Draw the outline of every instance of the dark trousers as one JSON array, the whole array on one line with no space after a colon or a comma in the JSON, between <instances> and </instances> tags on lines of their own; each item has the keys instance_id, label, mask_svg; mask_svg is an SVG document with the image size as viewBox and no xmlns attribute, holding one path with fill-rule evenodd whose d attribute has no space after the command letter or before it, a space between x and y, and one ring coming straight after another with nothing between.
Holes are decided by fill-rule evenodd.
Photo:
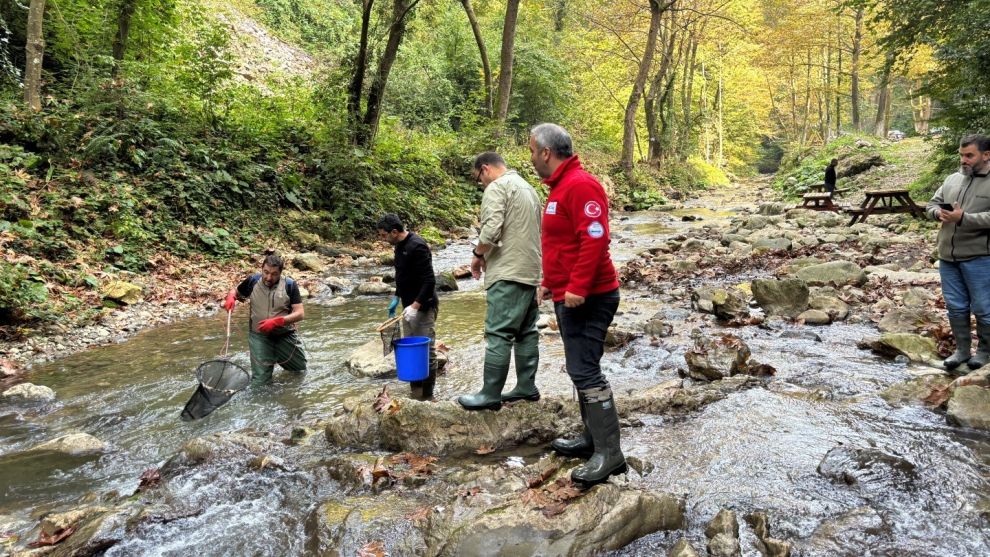
<instances>
[{"instance_id":1,"label":"dark trousers","mask_svg":"<svg viewBox=\"0 0 990 557\"><path fill-rule=\"evenodd\" d=\"M565 352L566 370L577 389L581 391L610 386L601 371L600 361L603 354L607 330L612 322L620 301L619 289L610 292L587 296L583 305L573 308L567 308L562 301L555 303L555 312Z\"/></svg>"}]
</instances>

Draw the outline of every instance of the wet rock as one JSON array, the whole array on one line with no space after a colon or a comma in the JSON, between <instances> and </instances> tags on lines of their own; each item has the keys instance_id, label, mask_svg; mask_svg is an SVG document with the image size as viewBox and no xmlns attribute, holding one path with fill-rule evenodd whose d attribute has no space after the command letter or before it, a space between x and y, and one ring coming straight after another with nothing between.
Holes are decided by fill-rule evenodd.
<instances>
[{"instance_id":1,"label":"wet rock","mask_svg":"<svg viewBox=\"0 0 990 557\"><path fill-rule=\"evenodd\" d=\"M140 301L143 295L143 288L138 285L124 281L116 280L103 285L100 290L102 298L128 305L132 305Z\"/></svg>"},{"instance_id":2,"label":"wet rock","mask_svg":"<svg viewBox=\"0 0 990 557\"><path fill-rule=\"evenodd\" d=\"M37 385L30 383L21 383L4 391L0 397L6 401L14 403L21 402L50 402L56 400L56 393L50 388L46 386Z\"/></svg>"},{"instance_id":3,"label":"wet rock","mask_svg":"<svg viewBox=\"0 0 990 557\"><path fill-rule=\"evenodd\" d=\"M757 210L757 214L761 215L770 216L782 215L785 210L784 204L777 202L771 203L764 203L759 206Z\"/></svg>"},{"instance_id":4,"label":"wet rock","mask_svg":"<svg viewBox=\"0 0 990 557\"><path fill-rule=\"evenodd\" d=\"M686 538L680 538L668 552L667 557L699 557L699 555L690 544Z\"/></svg>"},{"instance_id":5,"label":"wet rock","mask_svg":"<svg viewBox=\"0 0 990 557\"><path fill-rule=\"evenodd\" d=\"M692 308L703 313L711 313L720 319L727 320L749 317L748 302L738 290L711 286L703 286L693 291L691 297Z\"/></svg>"},{"instance_id":6,"label":"wet rock","mask_svg":"<svg viewBox=\"0 0 990 557\"><path fill-rule=\"evenodd\" d=\"M395 357L391 354L383 356L383 348L381 339L376 339L363 344L348 357L345 363L349 372L356 377L377 378L393 376L396 372Z\"/></svg>"},{"instance_id":7,"label":"wet rock","mask_svg":"<svg viewBox=\"0 0 990 557\"><path fill-rule=\"evenodd\" d=\"M74 433L57 438L43 443L31 448L31 452L49 451L73 456L97 453L104 451L106 447L102 441L91 435L84 433Z\"/></svg>"},{"instance_id":8,"label":"wet rock","mask_svg":"<svg viewBox=\"0 0 990 557\"><path fill-rule=\"evenodd\" d=\"M880 393L880 397L892 404L905 404L916 403L926 398L936 389L940 389L948 386L951 380L943 374L933 374L915 378L906 382L889 387Z\"/></svg>"},{"instance_id":9,"label":"wet rock","mask_svg":"<svg viewBox=\"0 0 990 557\"><path fill-rule=\"evenodd\" d=\"M303 271L322 272L325 267L319 256L315 253L294 254L291 259L292 266L299 270Z\"/></svg>"},{"instance_id":10,"label":"wet rock","mask_svg":"<svg viewBox=\"0 0 990 557\"><path fill-rule=\"evenodd\" d=\"M937 354L935 341L930 338L908 333L884 333L880 338L869 342L870 349L881 355L892 358L901 355L907 356L911 361L928 363L934 365L940 365L940 359Z\"/></svg>"},{"instance_id":11,"label":"wet rock","mask_svg":"<svg viewBox=\"0 0 990 557\"><path fill-rule=\"evenodd\" d=\"M454 279L464 279L472 277L471 271L469 266L461 266L456 268L452 272Z\"/></svg>"},{"instance_id":12,"label":"wet rock","mask_svg":"<svg viewBox=\"0 0 990 557\"><path fill-rule=\"evenodd\" d=\"M41 532L48 536L52 536L70 527L78 525L85 520L95 515L107 512L108 508L96 506L84 507L63 512L49 514L42 518L40 525Z\"/></svg>"},{"instance_id":13,"label":"wet rock","mask_svg":"<svg viewBox=\"0 0 990 557\"><path fill-rule=\"evenodd\" d=\"M707 546L708 555L712 557L737 557L741 556L741 550L739 540L725 534L720 533L709 540Z\"/></svg>"},{"instance_id":14,"label":"wet rock","mask_svg":"<svg viewBox=\"0 0 990 557\"><path fill-rule=\"evenodd\" d=\"M986 387L990 387L990 366L985 366L960 377L959 377L952 382L954 387L975 386Z\"/></svg>"},{"instance_id":15,"label":"wet rock","mask_svg":"<svg viewBox=\"0 0 990 557\"><path fill-rule=\"evenodd\" d=\"M773 251L783 251L790 250L792 246L792 241L786 238L764 238L755 241L752 245L754 253L761 253Z\"/></svg>"},{"instance_id":16,"label":"wet rock","mask_svg":"<svg viewBox=\"0 0 990 557\"><path fill-rule=\"evenodd\" d=\"M303 286L298 284L298 288L301 298L306 299L310 298L312 296L311 295L310 291Z\"/></svg>"},{"instance_id":17,"label":"wet rock","mask_svg":"<svg viewBox=\"0 0 990 557\"><path fill-rule=\"evenodd\" d=\"M941 319L940 315L935 314L930 310L922 308L893 308L888 311L879 322L878 327L881 332L900 333L913 333L921 331Z\"/></svg>"},{"instance_id":18,"label":"wet rock","mask_svg":"<svg viewBox=\"0 0 990 557\"><path fill-rule=\"evenodd\" d=\"M963 426L990 431L990 388L972 385L956 388L948 404L947 413L953 420Z\"/></svg>"},{"instance_id":19,"label":"wet rock","mask_svg":"<svg viewBox=\"0 0 990 557\"><path fill-rule=\"evenodd\" d=\"M344 278L333 276L323 278L323 283L331 289L333 293L339 293L351 289L352 285L350 280Z\"/></svg>"},{"instance_id":20,"label":"wet rock","mask_svg":"<svg viewBox=\"0 0 990 557\"><path fill-rule=\"evenodd\" d=\"M78 556L101 555L122 540L139 515L141 507L131 502L127 502L113 509L99 506L91 506L60 513L49 514L42 519L40 528L43 534L50 536L70 526L76 528L73 533L55 546L41 548L42 554L58 557L67 556Z\"/></svg>"},{"instance_id":21,"label":"wet rock","mask_svg":"<svg viewBox=\"0 0 990 557\"><path fill-rule=\"evenodd\" d=\"M872 553L889 534L889 527L879 513L870 507L862 506L851 510L831 520L827 520L818 526L809 538L801 542L800 554L823 555L867 555Z\"/></svg>"},{"instance_id":22,"label":"wet rock","mask_svg":"<svg viewBox=\"0 0 990 557\"><path fill-rule=\"evenodd\" d=\"M767 315L777 315L794 318L808 307L809 290L805 282L799 279L754 279L751 286L754 299Z\"/></svg>"},{"instance_id":23,"label":"wet rock","mask_svg":"<svg viewBox=\"0 0 990 557\"><path fill-rule=\"evenodd\" d=\"M236 459L246 463L256 457L272 454L285 445L269 433L239 432L221 432L206 436L194 438L184 444L180 451L166 462L161 468L161 476L164 480L176 475L185 467L194 466L213 461L227 461Z\"/></svg>"},{"instance_id":24,"label":"wet rock","mask_svg":"<svg viewBox=\"0 0 990 557\"><path fill-rule=\"evenodd\" d=\"M789 542L768 537L757 541L757 548L764 557L790 557L792 550L792 544Z\"/></svg>"},{"instance_id":25,"label":"wet rock","mask_svg":"<svg viewBox=\"0 0 990 557\"><path fill-rule=\"evenodd\" d=\"M370 281L359 284L354 290L355 293L359 295L373 295L394 294L395 288L392 286L383 282Z\"/></svg>"},{"instance_id":26,"label":"wet rock","mask_svg":"<svg viewBox=\"0 0 990 557\"><path fill-rule=\"evenodd\" d=\"M888 490L903 490L916 479L915 465L904 458L872 447L853 447L840 445L828 451L816 469L819 474L834 481L858 488L864 496L881 495Z\"/></svg>"},{"instance_id":27,"label":"wet rock","mask_svg":"<svg viewBox=\"0 0 990 557\"><path fill-rule=\"evenodd\" d=\"M13 377L21 372L18 365L14 362L6 359L0 358L0 378L9 377Z\"/></svg>"},{"instance_id":28,"label":"wet rock","mask_svg":"<svg viewBox=\"0 0 990 557\"><path fill-rule=\"evenodd\" d=\"M661 318L654 317L648 321L644 326L644 332L645 334L662 338L669 337L673 332L673 326L661 317Z\"/></svg>"},{"instance_id":29,"label":"wet rock","mask_svg":"<svg viewBox=\"0 0 990 557\"><path fill-rule=\"evenodd\" d=\"M810 286L824 286L829 285L840 287L849 284L856 286L860 286L866 283L867 279L865 272L852 261L834 261L831 262L808 266L800 269L794 273L796 277L802 279Z\"/></svg>"},{"instance_id":30,"label":"wet rock","mask_svg":"<svg viewBox=\"0 0 990 557\"><path fill-rule=\"evenodd\" d=\"M846 319L849 314L849 306L841 299L829 296L816 296L811 298L808 305L812 309L820 310L828 314L832 321L838 321Z\"/></svg>"},{"instance_id":31,"label":"wet rock","mask_svg":"<svg viewBox=\"0 0 990 557\"><path fill-rule=\"evenodd\" d=\"M815 332L806 330L789 329L784 331L780 334L780 338L794 339L799 340L808 340L818 342L822 342L822 338Z\"/></svg>"},{"instance_id":32,"label":"wet rock","mask_svg":"<svg viewBox=\"0 0 990 557\"><path fill-rule=\"evenodd\" d=\"M733 538L739 538L739 527L736 515L733 511L726 509L721 509L706 526L705 531L705 536L710 539L714 537L718 534L725 534Z\"/></svg>"},{"instance_id":33,"label":"wet rock","mask_svg":"<svg viewBox=\"0 0 990 557\"><path fill-rule=\"evenodd\" d=\"M738 337L731 335L725 335L719 339L713 340L702 337L696 339L694 347L685 352L685 358L689 371L689 375L693 378L703 380L719 380L746 371L750 352L748 346Z\"/></svg>"},{"instance_id":34,"label":"wet rock","mask_svg":"<svg viewBox=\"0 0 990 557\"><path fill-rule=\"evenodd\" d=\"M606 347L612 347L612 348L625 346L637 338L638 338L642 335L636 332L628 331L615 327L611 327L607 330L605 342Z\"/></svg>"},{"instance_id":35,"label":"wet rock","mask_svg":"<svg viewBox=\"0 0 990 557\"><path fill-rule=\"evenodd\" d=\"M312 555L355 555L368 554L360 550L368 543L375 540L387 540L383 549L390 555L427 555L428 550L424 536L413 525L408 517L417 510L417 501L410 497L402 497L396 494L389 494L384 496L353 496L326 502L316 507L306 519L305 528L307 536L306 553Z\"/></svg>"},{"instance_id":36,"label":"wet rock","mask_svg":"<svg viewBox=\"0 0 990 557\"><path fill-rule=\"evenodd\" d=\"M697 410L707 405L725 398L730 394L759 384L757 379L747 375L740 375L712 382L704 382L682 388L682 380L678 379L669 380L644 390L637 391L616 401L617 409L621 417L633 414L681 414Z\"/></svg>"},{"instance_id":37,"label":"wet rock","mask_svg":"<svg viewBox=\"0 0 990 557\"><path fill-rule=\"evenodd\" d=\"M436 290L442 292L446 292L457 291L459 287L458 287L456 279L452 273L448 272L444 272L436 275Z\"/></svg>"},{"instance_id":38,"label":"wet rock","mask_svg":"<svg viewBox=\"0 0 990 557\"><path fill-rule=\"evenodd\" d=\"M827 325L831 323L831 319L828 313L821 310L814 309L810 309L801 313L797 318L798 321L807 325Z\"/></svg>"}]
</instances>

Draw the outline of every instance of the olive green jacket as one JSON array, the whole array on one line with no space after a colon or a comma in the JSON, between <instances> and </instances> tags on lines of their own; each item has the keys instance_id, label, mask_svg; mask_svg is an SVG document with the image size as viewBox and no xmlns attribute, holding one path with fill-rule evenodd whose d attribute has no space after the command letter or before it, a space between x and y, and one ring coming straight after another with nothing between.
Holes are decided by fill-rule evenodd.
<instances>
[{"instance_id":1,"label":"olive green jacket","mask_svg":"<svg viewBox=\"0 0 990 557\"><path fill-rule=\"evenodd\" d=\"M490 288L496 281L507 280L538 287L542 278L541 239L542 202L534 188L513 170L507 170L503 175L489 184L484 191L481 207L481 225L479 243L492 245L492 249L485 254L485 289Z\"/></svg>"}]
</instances>

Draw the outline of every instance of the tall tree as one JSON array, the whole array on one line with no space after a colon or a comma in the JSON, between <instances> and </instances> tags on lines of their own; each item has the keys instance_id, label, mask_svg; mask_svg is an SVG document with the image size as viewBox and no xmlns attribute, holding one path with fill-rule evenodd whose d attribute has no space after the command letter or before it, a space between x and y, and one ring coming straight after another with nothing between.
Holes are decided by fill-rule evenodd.
<instances>
[{"instance_id":1,"label":"tall tree","mask_svg":"<svg viewBox=\"0 0 990 557\"><path fill-rule=\"evenodd\" d=\"M641 60L625 110L623 126L623 137L621 157L621 164L629 182L632 183L633 177L634 152L636 140L636 122L640 101L643 97L646 84L653 61L661 21L664 11L671 6L673 2L669 1L661 6L660 0L649 0L650 14L651 14L644 54Z\"/></svg>"},{"instance_id":2,"label":"tall tree","mask_svg":"<svg viewBox=\"0 0 990 557\"><path fill-rule=\"evenodd\" d=\"M513 66L514 44L520 0L508 0L506 10L503 27L497 99L497 109L496 118L500 128L504 127L507 118L511 93L511 89Z\"/></svg>"},{"instance_id":3,"label":"tall tree","mask_svg":"<svg viewBox=\"0 0 990 557\"><path fill-rule=\"evenodd\" d=\"M476 16L471 4L470 0L460 0L470 23L478 48L482 63L485 93L485 111L488 116L491 116L493 111L492 100L493 85L492 74L487 50L481 30Z\"/></svg>"},{"instance_id":4,"label":"tall tree","mask_svg":"<svg viewBox=\"0 0 990 557\"><path fill-rule=\"evenodd\" d=\"M45 6L45 0L31 0L28 15L26 39L26 61L24 79L24 100L33 111L41 111L41 75L45 45L43 33L43 25Z\"/></svg>"},{"instance_id":5,"label":"tall tree","mask_svg":"<svg viewBox=\"0 0 990 557\"><path fill-rule=\"evenodd\" d=\"M362 0L362 18L358 50L353 63L352 78L347 91L347 109L349 126L356 139L356 129L361 123L361 102L366 71L367 71L369 42L369 31L374 0Z\"/></svg>"},{"instance_id":6,"label":"tall tree","mask_svg":"<svg viewBox=\"0 0 990 557\"><path fill-rule=\"evenodd\" d=\"M856 130L862 129L860 111L860 62L862 47L864 11L863 6L856 9L854 18L855 24L851 58L850 83L850 94L852 126Z\"/></svg>"},{"instance_id":7,"label":"tall tree","mask_svg":"<svg viewBox=\"0 0 990 557\"><path fill-rule=\"evenodd\" d=\"M137 6L138 0L122 0L119 9L117 21L117 32L114 36L112 44L112 56L113 60L112 77L116 78L119 73L120 67L126 52L130 32L131 20Z\"/></svg>"},{"instance_id":8,"label":"tall tree","mask_svg":"<svg viewBox=\"0 0 990 557\"><path fill-rule=\"evenodd\" d=\"M874 122L873 131L874 135L882 138L886 137L889 126L889 115L891 104L891 88L890 83L893 66L896 60L896 56L893 52L888 52L885 57L885 61L879 76L879 80L877 88L877 112Z\"/></svg>"}]
</instances>

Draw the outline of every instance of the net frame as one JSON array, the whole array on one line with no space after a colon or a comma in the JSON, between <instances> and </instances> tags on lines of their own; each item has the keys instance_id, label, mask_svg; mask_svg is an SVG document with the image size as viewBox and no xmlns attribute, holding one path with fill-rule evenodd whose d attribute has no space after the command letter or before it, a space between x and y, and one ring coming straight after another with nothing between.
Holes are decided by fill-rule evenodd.
<instances>
[{"instance_id":1,"label":"net frame","mask_svg":"<svg viewBox=\"0 0 990 557\"><path fill-rule=\"evenodd\" d=\"M403 316L396 316L379 325L376 329L380 336L383 347L383 357L388 356L393 350L395 340L402 338L401 320Z\"/></svg>"}]
</instances>

